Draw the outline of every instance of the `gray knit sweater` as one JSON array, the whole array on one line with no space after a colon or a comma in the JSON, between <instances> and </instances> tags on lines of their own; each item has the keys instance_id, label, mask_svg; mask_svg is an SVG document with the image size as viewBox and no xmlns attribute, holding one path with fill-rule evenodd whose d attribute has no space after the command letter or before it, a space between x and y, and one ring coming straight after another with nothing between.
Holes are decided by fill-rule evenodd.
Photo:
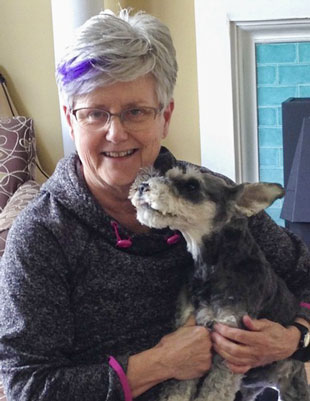
<instances>
[{"instance_id":1,"label":"gray knit sweater","mask_svg":"<svg viewBox=\"0 0 310 401\"><path fill-rule=\"evenodd\" d=\"M21 401L112 401L123 400L123 393L116 374L108 365L108 357L112 354L125 368L129 356L156 345L162 336L174 330L174 319L178 294L193 266L183 238L178 244L170 245L165 240L174 233L168 230L153 230L148 234L135 234L119 227L121 238L132 238L132 247L124 249L118 248L110 217L103 210L89 191L80 172L80 163L77 155L73 154L59 162L54 174L43 187L38 197L19 215L10 231L0 268L0 351L1 369L8 400ZM297 238L278 227L263 213L251 220L252 232L274 268L286 281L293 292L302 300L310 303L310 288L309 283L310 261L307 249ZM155 165L164 170L177 162L170 153L163 149ZM155 401L162 385L157 385L136 399L143 401ZM307 310L301 311L300 316L310 317Z\"/></svg>"}]
</instances>

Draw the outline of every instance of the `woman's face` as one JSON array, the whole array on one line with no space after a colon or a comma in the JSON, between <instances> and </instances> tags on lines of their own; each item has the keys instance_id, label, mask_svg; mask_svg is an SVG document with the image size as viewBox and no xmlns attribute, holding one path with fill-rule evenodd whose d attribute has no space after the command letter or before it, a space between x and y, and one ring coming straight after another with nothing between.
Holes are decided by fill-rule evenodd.
<instances>
[{"instance_id":1,"label":"woman's face","mask_svg":"<svg viewBox=\"0 0 310 401\"><path fill-rule=\"evenodd\" d=\"M118 117L112 117L108 127L95 132L79 125L74 117L66 107L65 111L71 131L71 135L75 143L77 151L82 162L85 179L90 189L96 191L103 187L110 186L117 188L128 188L134 180L140 168L152 165L158 155L161 144L161 140L167 136L169 124L174 105L172 101L163 112L157 114L146 130L130 130L125 128ZM155 90L155 82L152 76L145 76L129 82L119 82L106 87L98 88L89 94L80 96L75 100L74 109L94 107L100 108L113 113L119 113L124 109L139 107L148 107L159 108L158 102Z\"/></svg>"}]
</instances>

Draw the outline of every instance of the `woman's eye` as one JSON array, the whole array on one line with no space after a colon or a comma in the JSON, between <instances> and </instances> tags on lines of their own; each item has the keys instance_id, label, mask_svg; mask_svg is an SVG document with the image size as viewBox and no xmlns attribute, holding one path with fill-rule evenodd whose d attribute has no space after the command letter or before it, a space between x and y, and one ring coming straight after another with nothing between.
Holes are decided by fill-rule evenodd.
<instances>
[{"instance_id":1,"label":"woman's eye","mask_svg":"<svg viewBox=\"0 0 310 401\"><path fill-rule=\"evenodd\" d=\"M106 113L100 110L93 110L88 113L87 118L90 120L101 120L106 118Z\"/></svg>"},{"instance_id":2,"label":"woman's eye","mask_svg":"<svg viewBox=\"0 0 310 401\"><path fill-rule=\"evenodd\" d=\"M127 111L127 114L131 116L132 117L136 117L140 116L144 114L144 110L139 108L133 108L135 109L131 109Z\"/></svg>"}]
</instances>

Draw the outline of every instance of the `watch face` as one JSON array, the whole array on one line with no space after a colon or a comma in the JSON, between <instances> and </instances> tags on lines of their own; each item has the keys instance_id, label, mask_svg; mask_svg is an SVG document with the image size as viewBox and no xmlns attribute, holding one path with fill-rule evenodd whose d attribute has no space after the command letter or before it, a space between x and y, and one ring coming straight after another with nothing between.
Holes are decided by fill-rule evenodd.
<instances>
[{"instance_id":1,"label":"watch face","mask_svg":"<svg viewBox=\"0 0 310 401\"><path fill-rule=\"evenodd\" d=\"M308 347L308 346L310 343L310 332L307 332L307 333L304 338L304 343L303 347Z\"/></svg>"}]
</instances>

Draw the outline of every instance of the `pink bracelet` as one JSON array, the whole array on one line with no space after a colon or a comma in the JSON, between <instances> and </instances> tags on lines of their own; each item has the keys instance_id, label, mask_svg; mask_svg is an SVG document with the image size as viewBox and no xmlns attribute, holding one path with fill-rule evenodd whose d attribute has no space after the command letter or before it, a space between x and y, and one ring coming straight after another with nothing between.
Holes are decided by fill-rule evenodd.
<instances>
[{"instance_id":1,"label":"pink bracelet","mask_svg":"<svg viewBox=\"0 0 310 401\"><path fill-rule=\"evenodd\" d=\"M132 397L131 392L127 378L121 366L118 362L114 357L110 356L109 359L109 364L114 370L117 374L121 383L122 387L124 393L125 401L132 401Z\"/></svg>"},{"instance_id":2,"label":"pink bracelet","mask_svg":"<svg viewBox=\"0 0 310 401\"><path fill-rule=\"evenodd\" d=\"M302 307L306 307L304 308L310 309L310 304L309 303L301 302L300 305Z\"/></svg>"}]
</instances>

